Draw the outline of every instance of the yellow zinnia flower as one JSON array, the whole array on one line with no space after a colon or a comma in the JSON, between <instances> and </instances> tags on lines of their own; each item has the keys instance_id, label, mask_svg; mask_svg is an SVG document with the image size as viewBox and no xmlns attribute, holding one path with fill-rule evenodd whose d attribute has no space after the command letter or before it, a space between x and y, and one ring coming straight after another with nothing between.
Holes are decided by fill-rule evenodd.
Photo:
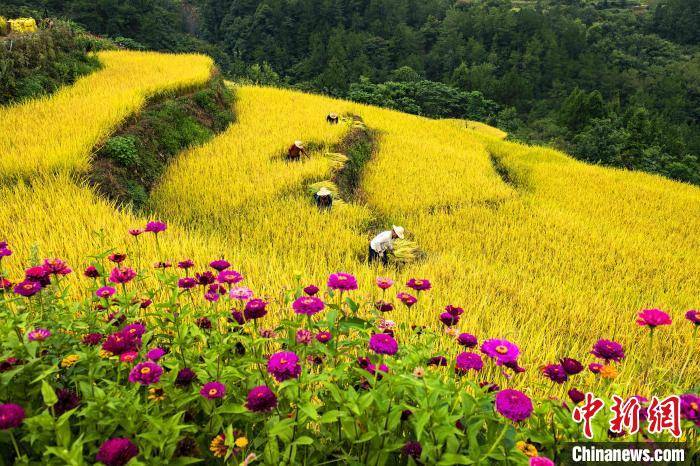
<instances>
[{"instance_id":1,"label":"yellow zinnia flower","mask_svg":"<svg viewBox=\"0 0 700 466\"><path fill-rule=\"evenodd\" d=\"M72 354L67 356L62 359L61 364L60 362L61 367L67 368L72 366L77 362L80 360L80 356L76 354Z\"/></svg>"}]
</instances>

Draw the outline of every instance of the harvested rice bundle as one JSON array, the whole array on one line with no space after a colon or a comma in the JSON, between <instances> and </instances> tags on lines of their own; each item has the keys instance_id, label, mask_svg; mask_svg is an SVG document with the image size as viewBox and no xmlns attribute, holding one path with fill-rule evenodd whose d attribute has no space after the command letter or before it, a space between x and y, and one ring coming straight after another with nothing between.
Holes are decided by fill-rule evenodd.
<instances>
[{"instance_id":1,"label":"harvested rice bundle","mask_svg":"<svg viewBox=\"0 0 700 466\"><path fill-rule=\"evenodd\" d=\"M416 260L421 256L421 252L416 242L405 239L397 239L394 244L393 254L394 256L394 261L400 264L405 264L410 263Z\"/></svg>"},{"instance_id":2,"label":"harvested rice bundle","mask_svg":"<svg viewBox=\"0 0 700 466\"><path fill-rule=\"evenodd\" d=\"M20 33L31 33L37 31L37 26L36 22L34 18L19 18L17 19L9 20L9 23L11 32Z\"/></svg>"},{"instance_id":3,"label":"harvested rice bundle","mask_svg":"<svg viewBox=\"0 0 700 466\"><path fill-rule=\"evenodd\" d=\"M330 162L333 168L338 169L343 167L348 160L348 158L345 154L339 153L325 153L324 155Z\"/></svg>"}]
</instances>

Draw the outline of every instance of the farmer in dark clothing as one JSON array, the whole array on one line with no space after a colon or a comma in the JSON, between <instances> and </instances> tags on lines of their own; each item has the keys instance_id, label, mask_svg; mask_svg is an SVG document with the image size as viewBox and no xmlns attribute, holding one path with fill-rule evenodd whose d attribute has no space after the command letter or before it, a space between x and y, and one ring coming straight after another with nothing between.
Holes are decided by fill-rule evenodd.
<instances>
[{"instance_id":1,"label":"farmer in dark clothing","mask_svg":"<svg viewBox=\"0 0 700 466\"><path fill-rule=\"evenodd\" d=\"M326 119L328 123L333 124L338 124L339 120L339 118L337 114L335 113L331 113L327 115Z\"/></svg>"},{"instance_id":2,"label":"farmer in dark clothing","mask_svg":"<svg viewBox=\"0 0 700 466\"><path fill-rule=\"evenodd\" d=\"M305 149L302 141L296 141L288 150L287 159L291 161L299 161L302 155L309 156L308 155Z\"/></svg>"},{"instance_id":3,"label":"farmer in dark clothing","mask_svg":"<svg viewBox=\"0 0 700 466\"><path fill-rule=\"evenodd\" d=\"M388 252L394 249L394 243L397 238L402 239L404 238L404 228L400 226L392 226L391 230L382 232L372 239L369 245L369 253L368 262L371 263L381 260L382 264L386 266L388 263Z\"/></svg>"},{"instance_id":4,"label":"farmer in dark clothing","mask_svg":"<svg viewBox=\"0 0 700 466\"><path fill-rule=\"evenodd\" d=\"M333 201L332 192L328 189L326 187L322 187L314 196L315 201L317 206L320 210L327 210L331 209Z\"/></svg>"}]
</instances>

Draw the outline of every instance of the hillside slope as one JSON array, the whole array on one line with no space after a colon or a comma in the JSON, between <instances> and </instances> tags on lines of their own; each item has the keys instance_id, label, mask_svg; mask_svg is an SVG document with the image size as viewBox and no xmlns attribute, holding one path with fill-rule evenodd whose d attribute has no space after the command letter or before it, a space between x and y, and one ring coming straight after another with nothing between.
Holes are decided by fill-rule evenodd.
<instances>
[{"instance_id":1,"label":"hillside slope","mask_svg":"<svg viewBox=\"0 0 700 466\"><path fill-rule=\"evenodd\" d=\"M700 281L700 189L652 176L588 166L555 151L516 145L448 121L437 121L328 98L269 88L240 87L236 106L237 122L207 144L184 153L168 169L153 194L151 206L156 215L172 224L162 251L172 262L191 256L200 266L215 256L224 256L245 275L248 283L264 294L290 286L298 270L304 282L322 284L329 271L342 270L354 273L367 290L377 275L392 275L401 283L412 277L430 278L436 291L427 293L416 308L398 308L390 317L404 323L438 325L437 311L450 303L466 308L460 328L480 336L505 337L518 342L524 351L522 364L530 369L520 383L536 388L543 382L535 367L564 356L585 354L597 338L614 338L626 346L629 358L618 381L625 393L653 385L664 386L677 381L664 377L671 368L681 366L687 357L691 326L677 326L656 341L660 355L656 369L643 375L638 362L642 358L643 334L634 323L634 314L644 307L661 307L682 321L682 313L696 305ZM127 230L144 221L114 208L63 174L42 179L32 187L23 183L3 187L0 209L0 229L17 248L16 255L25 260L35 242L43 256L61 256L78 268L89 254L111 247L136 255L147 264L162 259L152 244L142 244L128 236ZM359 198L322 214L311 204L308 185L333 178L334 163L322 154L333 149L353 127L350 121L333 127L324 122L329 111L359 116L378 135L374 155L362 177ZM16 142L0 168L4 176L85 167L92 144L110 125L86 125L86 136L69 124L72 133L44 136L45 160L36 149L27 156ZM363 263L369 235L392 223L404 225L425 252L425 259L399 270L376 270ZM30 103L39 111L30 119L24 106L1 110L0 122L15 121L17 135L40 134L67 97L81 91L96 105L101 95L92 96L83 81L47 100ZM153 67L172 79L143 86L151 92L204 76L200 69L194 77L159 66L160 55L144 65L122 52L108 56L128 63L126 70ZM296 138L308 142L311 159L292 165L281 158L285 150ZM119 112L130 112L141 98L129 92L109 100ZM681 385L700 378L699 368L691 366ZM115 70L117 80L129 81L131 73ZM110 86L97 75L91 76L100 89ZM494 169L494 161L507 176ZM271 315L288 311L276 308Z\"/></svg>"}]
</instances>

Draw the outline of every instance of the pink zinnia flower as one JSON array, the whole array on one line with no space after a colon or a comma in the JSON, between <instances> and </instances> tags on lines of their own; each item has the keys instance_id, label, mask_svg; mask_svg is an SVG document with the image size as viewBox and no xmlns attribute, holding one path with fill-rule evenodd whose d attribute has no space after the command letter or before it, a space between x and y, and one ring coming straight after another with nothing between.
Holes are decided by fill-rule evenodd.
<instances>
[{"instance_id":1,"label":"pink zinnia flower","mask_svg":"<svg viewBox=\"0 0 700 466\"><path fill-rule=\"evenodd\" d=\"M358 289L357 281L354 276L346 273L334 273L329 276L327 285L329 289L344 291L350 291Z\"/></svg>"},{"instance_id":2,"label":"pink zinnia flower","mask_svg":"<svg viewBox=\"0 0 700 466\"><path fill-rule=\"evenodd\" d=\"M33 281L26 280L19 283L14 287L14 293L18 294L25 297L31 297L38 293L43 289L40 283Z\"/></svg>"},{"instance_id":3,"label":"pink zinnia flower","mask_svg":"<svg viewBox=\"0 0 700 466\"><path fill-rule=\"evenodd\" d=\"M296 336L295 339L298 344L307 345L310 343L313 336L311 332L305 329L301 329L296 332Z\"/></svg>"},{"instance_id":4,"label":"pink zinnia flower","mask_svg":"<svg viewBox=\"0 0 700 466\"><path fill-rule=\"evenodd\" d=\"M700 311L696 310L688 310L685 315L685 318L692 323L697 326L700 326Z\"/></svg>"},{"instance_id":5,"label":"pink zinnia flower","mask_svg":"<svg viewBox=\"0 0 700 466\"><path fill-rule=\"evenodd\" d=\"M147 352L146 357L150 360L154 362L156 362L160 359L166 354L165 350L159 347L157 347L152 349Z\"/></svg>"},{"instance_id":6,"label":"pink zinnia flower","mask_svg":"<svg viewBox=\"0 0 700 466\"><path fill-rule=\"evenodd\" d=\"M391 335L384 333L379 333L371 336L369 342L369 348L376 353L379 354L393 355L397 353L398 349L398 345L395 339Z\"/></svg>"},{"instance_id":7,"label":"pink zinnia flower","mask_svg":"<svg viewBox=\"0 0 700 466\"><path fill-rule=\"evenodd\" d=\"M406 284L406 286L416 291L424 291L431 290L432 286L429 280L425 279L419 279L411 278Z\"/></svg>"},{"instance_id":8,"label":"pink zinnia flower","mask_svg":"<svg viewBox=\"0 0 700 466\"><path fill-rule=\"evenodd\" d=\"M479 371L483 368L483 362L480 355L473 352L462 352L456 357L455 370L456 373L466 373L470 370Z\"/></svg>"},{"instance_id":9,"label":"pink zinnia flower","mask_svg":"<svg viewBox=\"0 0 700 466\"><path fill-rule=\"evenodd\" d=\"M520 352L518 347L513 343L507 340L501 339L490 339L484 341L481 346L481 351L496 362L497 365L502 365L508 363L512 363L516 362Z\"/></svg>"},{"instance_id":10,"label":"pink zinnia flower","mask_svg":"<svg viewBox=\"0 0 700 466\"><path fill-rule=\"evenodd\" d=\"M509 419L516 422L522 421L530 417L533 410L533 406L530 398L520 391L512 389L506 389L499 392L495 398L495 408L500 414Z\"/></svg>"},{"instance_id":11,"label":"pink zinnia flower","mask_svg":"<svg viewBox=\"0 0 700 466\"><path fill-rule=\"evenodd\" d=\"M308 295L309 296L314 296L319 292L319 288L316 286L312 284L307 286L303 289L304 293Z\"/></svg>"},{"instance_id":12,"label":"pink zinnia flower","mask_svg":"<svg viewBox=\"0 0 700 466\"><path fill-rule=\"evenodd\" d=\"M136 273L133 269L124 267L115 267L110 274L109 281L116 284L126 284L132 280L136 277Z\"/></svg>"},{"instance_id":13,"label":"pink zinnia flower","mask_svg":"<svg viewBox=\"0 0 700 466\"><path fill-rule=\"evenodd\" d=\"M294 352L288 351L284 351L273 354L268 361L267 370L278 382L282 382L288 379L294 378L298 378L301 372L301 368L298 357Z\"/></svg>"},{"instance_id":14,"label":"pink zinnia flower","mask_svg":"<svg viewBox=\"0 0 700 466\"><path fill-rule=\"evenodd\" d=\"M314 315L323 310L325 306L322 300L316 297L310 296L304 296L299 298L294 301L292 306L296 314L310 315L308 316Z\"/></svg>"},{"instance_id":15,"label":"pink zinnia flower","mask_svg":"<svg viewBox=\"0 0 700 466\"><path fill-rule=\"evenodd\" d=\"M315 337L317 341L321 343L325 343L329 342L332 338L332 334L331 333L326 331L323 331L318 333Z\"/></svg>"},{"instance_id":16,"label":"pink zinnia flower","mask_svg":"<svg viewBox=\"0 0 700 466\"><path fill-rule=\"evenodd\" d=\"M225 283L231 285L238 283L243 280L243 276L238 272L234 270L222 270L218 275L216 280L220 283Z\"/></svg>"},{"instance_id":17,"label":"pink zinnia flower","mask_svg":"<svg viewBox=\"0 0 700 466\"><path fill-rule=\"evenodd\" d=\"M11 403L7 404L0 404L0 430L6 430L20 427L25 417L25 410L19 405Z\"/></svg>"},{"instance_id":18,"label":"pink zinnia flower","mask_svg":"<svg viewBox=\"0 0 700 466\"><path fill-rule=\"evenodd\" d=\"M96 461L103 463L107 466L124 466L133 458L139 455L139 448L128 438L112 438L107 440L101 445L96 457Z\"/></svg>"},{"instance_id":19,"label":"pink zinnia flower","mask_svg":"<svg viewBox=\"0 0 700 466\"><path fill-rule=\"evenodd\" d=\"M210 266L216 270L220 272L228 268L231 264L227 261L223 259L218 259L220 260L215 260L210 263Z\"/></svg>"},{"instance_id":20,"label":"pink zinnia flower","mask_svg":"<svg viewBox=\"0 0 700 466\"><path fill-rule=\"evenodd\" d=\"M214 399L223 398L226 393L226 389L225 385L220 382L216 381L212 381L205 384L200 391L200 394L204 397L208 399Z\"/></svg>"},{"instance_id":21,"label":"pink zinnia flower","mask_svg":"<svg viewBox=\"0 0 700 466\"><path fill-rule=\"evenodd\" d=\"M150 385L158 382L163 371L162 367L152 362L148 361L137 364L131 371L129 375L129 381L133 383L139 383L142 385Z\"/></svg>"},{"instance_id":22,"label":"pink zinnia flower","mask_svg":"<svg viewBox=\"0 0 700 466\"><path fill-rule=\"evenodd\" d=\"M535 456L537 457L531 457L529 460L529 465L527 466L555 466L554 462L548 458L540 456Z\"/></svg>"},{"instance_id":23,"label":"pink zinnia flower","mask_svg":"<svg viewBox=\"0 0 700 466\"><path fill-rule=\"evenodd\" d=\"M238 287L230 289L229 296L233 299L242 301L246 301L250 299L253 295L253 291L246 287Z\"/></svg>"},{"instance_id":24,"label":"pink zinnia flower","mask_svg":"<svg viewBox=\"0 0 700 466\"><path fill-rule=\"evenodd\" d=\"M138 358L138 352L134 351L127 351L129 352L122 353L120 356L120 361L126 363L130 363L134 361Z\"/></svg>"},{"instance_id":25,"label":"pink zinnia flower","mask_svg":"<svg viewBox=\"0 0 700 466\"><path fill-rule=\"evenodd\" d=\"M672 321L668 314L658 309L648 309L644 310L638 314L637 324L641 326L647 326L652 330L658 326L671 325Z\"/></svg>"},{"instance_id":26,"label":"pink zinnia flower","mask_svg":"<svg viewBox=\"0 0 700 466\"><path fill-rule=\"evenodd\" d=\"M157 221L151 221L153 222L148 222L145 229L146 232L151 232L157 235L157 234L166 230L167 228L167 224L163 222Z\"/></svg>"},{"instance_id":27,"label":"pink zinnia flower","mask_svg":"<svg viewBox=\"0 0 700 466\"><path fill-rule=\"evenodd\" d=\"M391 287L395 283L393 279L389 278L379 277L376 278L376 283L379 288L383 290L385 290Z\"/></svg>"},{"instance_id":28,"label":"pink zinnia flower","mask_svg":"<svg viewBox=\"0 0 700 466\"><path fill-rule=\"evenodd\" d=\"M56 258L52 259L45 259L43 265L46 270L51 274L58 275L66 275L72 272L72 271L63 260Z\"/></svg>"},{"instance_id":29,"label":"pink zinnia flower","mask_svg":"<svg viewBox=\"0 0 700 466\"><path fill-rule=\"evenodd\" d=\"M267 386L263 385L261 386L257 386L250 390L247 396L247 400L246 405L247 409L253 412L265 412L270 411L277 406L277 397Z\"/></svg>"},{"instance_id":30,"label":"pink zinnia flower","mask_svg":"<svg viewBox=\"0 0 700 466\"><path fill-rule=\"evenodd\" d=\"M178 262L178 268L180 268L186 270L190 269L190 268L194 267L194 262L190 259L185 259L185 260Z\"/></svg>"},{"instance_id":31,"label":"pink zinnia flower","mask_svg":"<svg viewBox=\"0 0 700 466\"><path fill-rule=\"evenodd\" d=\"M405 305L409 308L414 305L417 301L417 298L405 292L401 292L397 294L397 299L398 299Z\"/></svg>"},{"instance_id":32,"label":"pink zinnia flower","mask_svg":"<svg viewBox=\"0 0 700 466\"><path fill-rule=\"evenodd\" d=\"M85 269L84 274L86 277L91 278L96 278L100 277L100 273L94 265L90 265Z\"/></svg>"},{"instance_id":33,"label":"pink zinnia flower","mask_svg":"<svg viewBox=\"0 0 700 466\"><path fill-rule=\"evenodd\" d=\"M47 329L43 328L39 328L29 332L27 335L28 341L37 341L42 342L49 338L52 333Z\"/></svg>"},{"instance_id":34,"label":"pink zinnia flower","mask_svg":"<svg viewBox=\"0 0 700 466\"><path fill-rule=\"evenodd\" d=\"M131 229L127 231L129 232L129 234L135 237L136 237L143 233L145 231L141 229Z\"/></svg>"},{"instance_id":35,"label":"pink zinnia flower","mask_svg":"<svg viewBox=\"0 0 700 466\"><path fill-rule=\"evenodd\" d=\"M115 288L109 286L105 286L98 289L95 293L97 297L104 298L108 298L114 295L116 291Z\"/></svg>"},{"instance_id":36,"label":"pink zinnia flower","mask_svg":"<svg viewBox=\"0 0 700 466\"><path fill-rule=\"evenodd\" d=\"M124 261L127 257L127 255L122 253L114 253L110 255L109 254L108 259L112 262L119 264Z\"/></svg>"},{"instance_id":37,"label":"pink zinnia flower","mask_svg":"<svg viewBox=\"0 0 700 466\"><path fill-rule=\"evenodd\" d=\"M178 287L184 290L188 290L193 288L197 286L197 282L194 278L190 277L183 277L178 280Z\"/></svg>"}]
</instances>

